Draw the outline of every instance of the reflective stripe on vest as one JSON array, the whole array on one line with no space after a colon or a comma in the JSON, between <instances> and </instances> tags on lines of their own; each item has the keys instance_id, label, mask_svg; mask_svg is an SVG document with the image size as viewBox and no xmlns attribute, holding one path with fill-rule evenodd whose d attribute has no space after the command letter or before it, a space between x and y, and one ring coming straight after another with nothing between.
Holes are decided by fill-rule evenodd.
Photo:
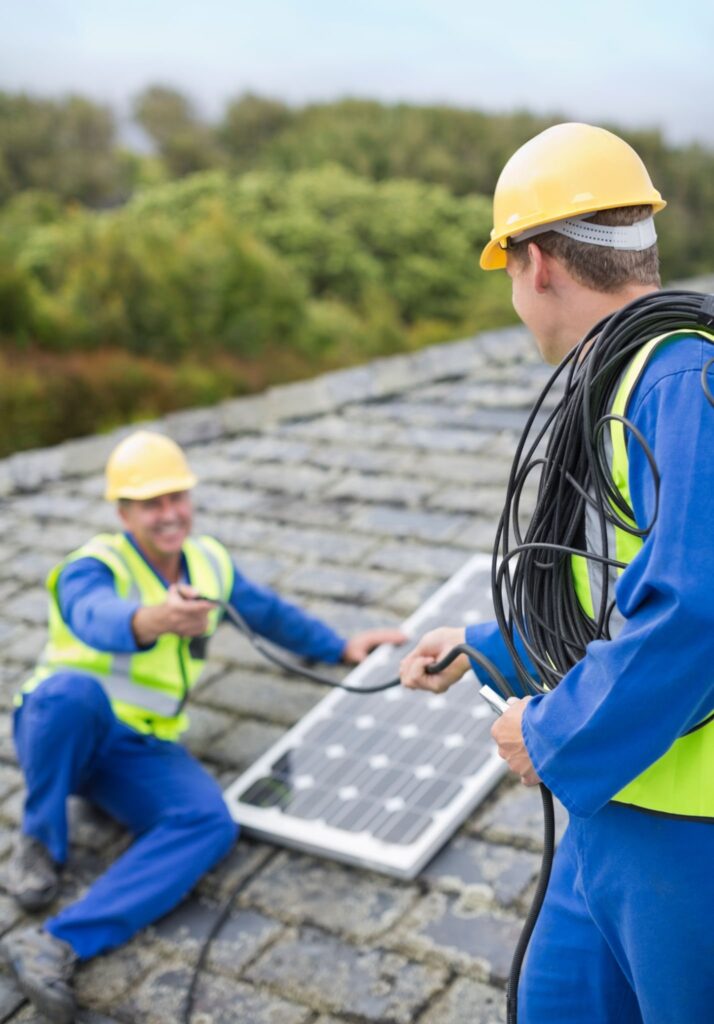
<instances>
[{"instance_id":1,"label":"reflective stripe on vest","mask_svg":"<svg viewBox=\"0 0 714 1024\"><path fill-rule=\"evenodd\" d=\"M714 819L714 716L709 716L693 729L677 739L667 752L613 797L614 801L655 813L695 819ZM614 600L615 582L625 569L606 565L575 555L571 560L575 591L582 609L590 618L597 620L604 609L610 638L615 638L625 621ZM586 549L594 553L602 554L628 565L643 546L642 538L608 522L604 530L596 509L587 503L585 517ZM612 415L625 416L629 401L650 358L659 346L674 339L698 335L714 344L714 335L703 331L686 330L668 333L653 339L640 348L625 371L616 392L610 411ZM604 439L606 453L616 487L631 510L626 430L622 422L612 419ZM634 520L617 510L618 518L635 526Z\"/></svg>"},{"instance_id":2,"label":"reflective stripe on vest","mask_svg":"<svg viewBox=\"0 0 714 1024\"><path fill-rule=\"evenodd\" d=\"M112 703L117 702L130 705L139 705L143 712L148 711L158 716L170 718L177 714L177 703L175 698L148 687L141 687L131 681L128 677L117 672L105 675L78 668L70 664L55 663L51 665L41 664L37 667L54 674L61 672L70 672L74 675L84 676L96 679L100 684Z\"/></svg>"},{"instance_id":3,"label":"reflective stripe on vest","mask_svg":"<svg viewBox=\"0 0 714 1024\"><path fill-rule=\"evenodd\" d=\"M104 689L118 718L139 731L153 733L163 739L175 739L188 726L188 718L182 711L188 692L200 676L204 660L191 657L187 640L172 634L162 635L151 648L131 654L109 654L89 647L74 634L63 620L57 594L58 579L64 566L83 557L94 557L111 569L119 597L147 606L164 602L167 588L125 535L99 535L73 553L49 574L47 582L50 598L49 641L35 672L22 689L26 692L57 671L71 671L97 679ZM190 581L202 595L228 600L233 586L233 566L227 551L212 537L188 539L183 548ZM208 636L214 632L220 620L220 610L209 613Z\"/></svg>"}]
</instances>

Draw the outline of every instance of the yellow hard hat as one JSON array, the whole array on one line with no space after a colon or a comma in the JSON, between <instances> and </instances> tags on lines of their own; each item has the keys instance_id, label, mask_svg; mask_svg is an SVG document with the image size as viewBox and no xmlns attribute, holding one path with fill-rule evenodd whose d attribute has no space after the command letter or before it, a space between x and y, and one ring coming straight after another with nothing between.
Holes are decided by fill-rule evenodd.
<instances>
[{"instance_id":1,"label":"yellow hard hat","mask_svg":"<svg viewBox=\"0 0 714 1024\"><path fill-rule=\"evenodd\" d=\"M532 228L606 209L648 204L657 212L667 205L653 185L646 168L637 153L624 141L607 130L582 123L564 123L547 129L523 145L507 162L498 180L494 195L494 226L488 243L481 254L480 267L485 270L505 268L508 239Z\"/></svg>"},{"instance_id":2,"label":"yellow hard hat","mask_svg":"<svg viewBox=\"0 0 714 1024\"><path fill-rule=\"evenodd\" d=\"M196 476L192 473L182 450L172 439L158 433L147 431L138 431L123 439L111 453L106 466L106 485L105 496L107 500L114 501L121 498L142 500L193 488L197 482Z\"/></svg>"}]
</instances>

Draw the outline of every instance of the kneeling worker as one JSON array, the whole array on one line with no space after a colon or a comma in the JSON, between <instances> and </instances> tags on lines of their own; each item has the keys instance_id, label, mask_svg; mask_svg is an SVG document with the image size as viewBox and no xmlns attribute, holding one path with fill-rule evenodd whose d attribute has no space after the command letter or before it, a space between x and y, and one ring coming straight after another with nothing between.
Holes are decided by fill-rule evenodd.
<instances>
[{"instance_id":1,"label":"kneeling worker","mask_svg":"<svg viewBox=\"0 0 714 1024\"><path fill-rule=\"evenodd\" d=\"M405 636L395 629L370 630L345 640L325 624L240 575L222 544L210 537L192 537L191 489L197 482L179 446L162 435L141 431L120 442L107 463L107 500L116 500L125 533L98 535L56 567L48 578L50 602L49 643L35 672L18 697L14 725L15 744L28 789L21 835L9 869L9 887L22 907L33 912L47 907L59 893L59 869L67 859L68 835L66 800L71 793L87 798L135 834L136 840L81 899L38 928L27 928L4 939L3 950L22 988L38 1009L55 1022L72 1022L76 1009L70 981L76 963L126 942L141 928L168 912L232 847L238 832L215 781L177 741L189 722L183 706L202 670L205 643L190 640L210 636L218 626L220 610L198 595L228 601L257 633L301 656L327 662L360 662L378 643L402 643Z\"/></svg>"}]
</instances>

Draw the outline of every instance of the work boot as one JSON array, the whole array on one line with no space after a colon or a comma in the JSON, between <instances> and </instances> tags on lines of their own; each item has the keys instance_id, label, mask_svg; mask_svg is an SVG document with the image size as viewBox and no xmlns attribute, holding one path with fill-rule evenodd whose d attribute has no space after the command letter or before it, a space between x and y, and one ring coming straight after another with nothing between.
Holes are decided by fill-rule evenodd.
<instances>
[{"instance_id":1,"label":"work boot","mask_svg":"<svg viewBox=\"0 0 714 1024\"><path fill-rule=\"evenodd\" d=\"M0 944L0 951L13 972L19 987L39 1012L54 1024L70 1024L74 1021L77 1010L74 995L70 984L78 958L70 945L36 926L6 935Z\"/></svg>"},{"instance_id":2,"label":"work boot","mask_svg":"<svg viewBox=\"0 0 714 1024\"><path fill-rule=\"evenodd\" d=\"M52 859L46 847L38 840L31 836L20 834L17 839L14 851L7 868L6 883L7 889L24 910L34 912L45 908L53 902L59 891L59 867Z\"/></svg>"}]
</instances>

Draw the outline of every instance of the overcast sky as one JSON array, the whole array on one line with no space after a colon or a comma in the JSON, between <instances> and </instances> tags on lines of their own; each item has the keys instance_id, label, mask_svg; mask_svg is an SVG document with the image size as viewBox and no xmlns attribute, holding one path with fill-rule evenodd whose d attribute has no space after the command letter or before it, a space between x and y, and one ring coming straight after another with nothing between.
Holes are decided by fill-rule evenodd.
<instances>
[{"instance_id":1,"label":"overcast sky","mask_svg":"<svg viewBox=\"0 0 714 1024\"><path fill-rule=\"evenodd\" d=\"M594 122L605 120L628 127L660 126L672 142L700 141L714 147L714 3L688 0L601 0L597 3L532 0L484 3L479 0L273 0L135 0L0 0L0 89L56 96L74 90L110 103L126 115L132 98L149 83L172 84L192 97L203 114L216 117L226 99L247 90L297 103L348 96L373 97L386 101L443 102L500 112L520 108Z\"/></svg>"}]
</instances>

